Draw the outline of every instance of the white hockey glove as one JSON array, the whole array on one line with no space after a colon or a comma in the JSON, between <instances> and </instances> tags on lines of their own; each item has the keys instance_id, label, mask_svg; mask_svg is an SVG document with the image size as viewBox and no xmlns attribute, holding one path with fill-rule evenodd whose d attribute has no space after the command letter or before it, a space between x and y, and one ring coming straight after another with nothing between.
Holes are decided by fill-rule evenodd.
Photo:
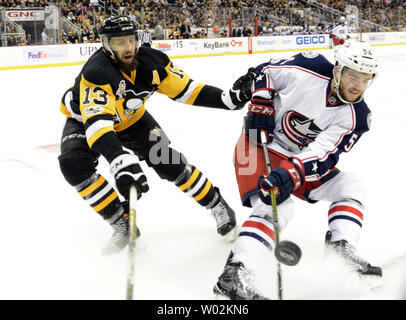
<instances>
[{"instance_id":1,"label":"white hockey glove","mask_svg":"<svg viewBox=\"0 0 406 320\"><path fill-rule=\"evenodd\" d=\"M136 186L138 197L139 199L142 193L148 192L149 188L146 177L143 172L138 162L138 158L136 156L123 151L115 158L110 162L110 169L111 173L115 179L117 188L121 195L127 200L129 199L129 191L132 185Z\"/></svg>"}]
</instances>

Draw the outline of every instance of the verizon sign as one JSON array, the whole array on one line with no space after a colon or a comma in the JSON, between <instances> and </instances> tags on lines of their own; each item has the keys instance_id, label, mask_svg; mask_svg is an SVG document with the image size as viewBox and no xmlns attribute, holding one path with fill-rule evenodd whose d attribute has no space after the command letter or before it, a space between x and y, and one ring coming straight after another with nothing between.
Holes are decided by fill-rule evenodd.
<instances>
[{"instance_id":1,"label":"verizon sign","mask_svg":"<svg viewBox=\"0 0 406 320\"><path fill-rule=\"evenodd\" d=\"M6 16L8 20L15 21L39 21L44 20L44 10L7 10L6 12Z\"/></svg>"}]
</instances>

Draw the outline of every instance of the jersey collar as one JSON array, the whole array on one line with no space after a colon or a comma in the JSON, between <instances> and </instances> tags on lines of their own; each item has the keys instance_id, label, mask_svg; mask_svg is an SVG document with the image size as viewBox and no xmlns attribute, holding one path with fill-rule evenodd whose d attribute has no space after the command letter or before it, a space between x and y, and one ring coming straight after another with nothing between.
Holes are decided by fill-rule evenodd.
<instances>
[{"instance_id":1,"label":"jersey collar","mask_svg":"<svg viewBox=\"0 0 406 320\"><path fill-rule=\"evenodd\" d=\"M331 79L328 84L326 91L326 107L335 107L340 106L346 104L338 98L333 92L331 89L331 84L333 80L334 79Z\"/></svg>"},{"instance_id":2,"label":"jersey collar","mask_svg":"<svg viewBox=\"0 0 406 320\"><path fill-rule=\"evenodd\" d=\"M135 83L136 74L136 70L131 71L131 77L123 71L120 68L120 71L124 78L126 79L133 84Z\"/></svg>"}]
</instances>

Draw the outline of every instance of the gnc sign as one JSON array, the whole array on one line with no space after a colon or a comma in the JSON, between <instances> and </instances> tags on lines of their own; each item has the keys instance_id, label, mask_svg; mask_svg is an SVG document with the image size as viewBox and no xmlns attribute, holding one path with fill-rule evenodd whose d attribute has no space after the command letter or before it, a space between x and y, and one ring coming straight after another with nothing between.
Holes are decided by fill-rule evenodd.
<instances>
[{"instance_id":1,"label":"gnc sign","mask_svg":"<svg viewBox=\"0 0 406 320\"><path fill-rule=\"evenodd\" d=\"M12 21L37 21L44 20L44 10L7 10L6 13L7 18Z\"/></svg>"}]
</instances>

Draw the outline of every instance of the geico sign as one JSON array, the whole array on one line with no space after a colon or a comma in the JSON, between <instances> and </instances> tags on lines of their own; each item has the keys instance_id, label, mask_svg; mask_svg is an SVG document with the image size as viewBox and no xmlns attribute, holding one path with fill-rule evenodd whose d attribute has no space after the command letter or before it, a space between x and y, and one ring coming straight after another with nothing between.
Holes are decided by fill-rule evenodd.
<instances>
[{"instance_id":1,"label":"geico sign","mask_svg":"<svg viewBox=\"0 0 406 320\"><path fill-rule=\"evenodd\" d=\"M6 13L9 20L29 21L36 20L44 20L44 12L43 10L39 11L35 11L29 10L31 11L25 10L15 10L11 11L7 11Z\"/></svg>"},{"instance_id":2,"label":"geico sign","mask_svg":"<svg viewBox=\"0 0 406 320\"><path fill-rule=\"evenodd\" d=\"M316 35L312 36L308 35L309 36L298 36L296 39L296 44L300 45L307 44L320 44L325 43L325 36L321 35Z\"/></svg>"}]
</instances>

